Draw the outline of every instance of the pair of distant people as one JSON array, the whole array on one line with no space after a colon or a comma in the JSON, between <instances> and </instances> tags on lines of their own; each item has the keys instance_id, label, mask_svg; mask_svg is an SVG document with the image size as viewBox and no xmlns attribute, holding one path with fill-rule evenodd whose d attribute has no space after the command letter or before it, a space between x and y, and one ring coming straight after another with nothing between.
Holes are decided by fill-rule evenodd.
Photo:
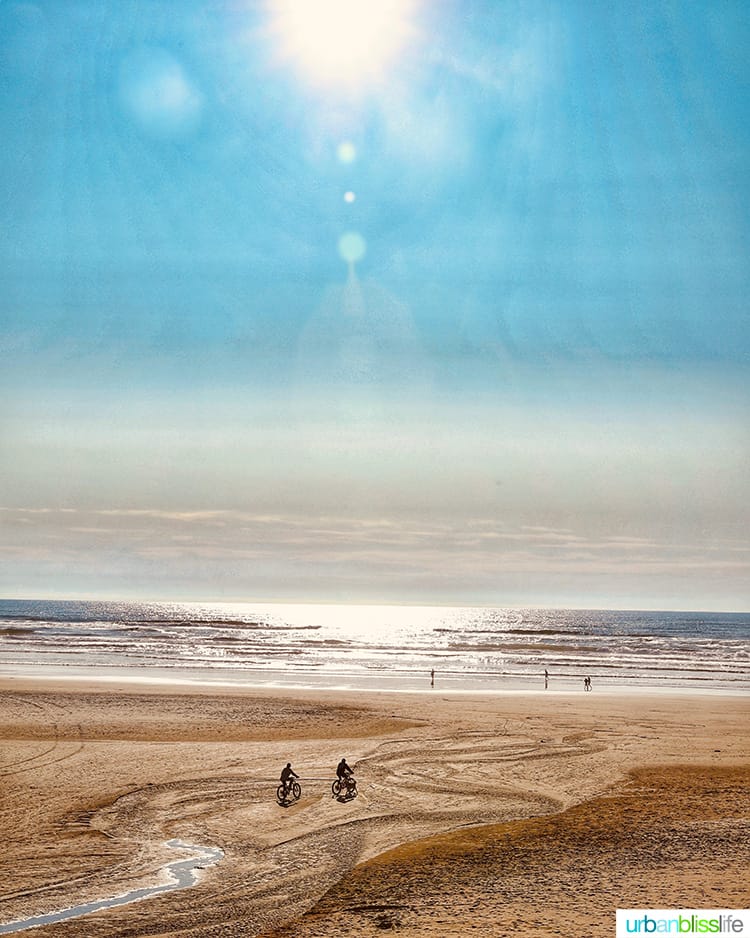
<instances>
[{"instance_id":1,"label":"pair of distant people","mask_svg":"<svg viewBox=\"0 0 750 938\"><path fill-rule=\"evenodd\" d=\"M583 682L585 692L586 691L592 691L591 677L586 676ZM544 671L544 686L545 690L548 689L549 683L549 673L546 668Z\"/></svg>"},{"instance_id":2,"label":"pair of distant people","mask_svg":"<svg viewBox=\"0 0 750 938\"><path fill-rule=\"evenodd\" d=\"M336 774L339 781L349 786L354 772L343 757L338 764L336 770ZM292 768L291 763L287 763L281 773L280 780L284 787L284 792L288 793L290 787L293 779L299 779L298 775Z\"/></svg>"}]
</instances>

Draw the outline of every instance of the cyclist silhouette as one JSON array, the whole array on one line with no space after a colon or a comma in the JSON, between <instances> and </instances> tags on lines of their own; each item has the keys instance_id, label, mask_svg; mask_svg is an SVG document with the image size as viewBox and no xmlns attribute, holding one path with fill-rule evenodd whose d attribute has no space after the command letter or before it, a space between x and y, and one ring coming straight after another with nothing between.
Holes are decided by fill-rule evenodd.
<instances>
[{"instance_id":1,"label":"cyclist silhouette","mask_svg":"<svg viewBox=\"0 0 750 938\"><path fill-rule=\"evenodd\" d=\"M353 775L353 771L347 763L345 758L342 758L337 767L336 772L339 781L348 783L349 778Z\"/></svg>"},{"instance_id":2,"label":"cyclist silhouette","mask_svg":"<svg viewBox=\"0 0 750 938\"><path fill-rule=\"evenodd\" d=\"M280 780L284 787L284 795L288 794L291 784L291 778L297 779L300 777L294 771L291 766L291 762L287 764L281 773Z\"/></svg>"}]
</instances>

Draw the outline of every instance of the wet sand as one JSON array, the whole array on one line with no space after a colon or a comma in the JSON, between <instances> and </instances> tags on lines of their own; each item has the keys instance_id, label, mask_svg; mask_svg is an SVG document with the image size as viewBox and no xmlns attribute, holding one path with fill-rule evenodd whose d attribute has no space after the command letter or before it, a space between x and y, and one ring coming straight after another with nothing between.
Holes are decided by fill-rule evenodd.
<instances>
[{"instance_id":1,"label":"wet sand","mask_svg":"<svg viewBox=\"0 0 750 938\"><path fill-rule=\"evenodd\" d=\"M0 679L0 923L153 886L175 854L165 844L170 838L223 849L225 856L194 887L27 932L41 936L282 936L375 935L389 929L405 935L452 936L476 929L492 935L610 936L616 907L747 907L750 876L750 701L743 697L540 693L490 696L299 692L13 680ZM355 767L361 795L345 804L330 797L333 769L342 755ZM290 760L302 777L302 799L284 809L273 800L280 768Z\"/></svg>"}]
</instances>

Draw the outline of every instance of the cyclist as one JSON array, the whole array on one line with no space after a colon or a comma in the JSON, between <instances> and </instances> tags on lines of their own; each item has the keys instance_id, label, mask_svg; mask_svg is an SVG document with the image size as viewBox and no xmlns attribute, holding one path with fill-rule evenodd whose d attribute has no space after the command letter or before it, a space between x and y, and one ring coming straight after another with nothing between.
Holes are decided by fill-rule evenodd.
<instances>
[{"instance_id":1,"label":"cyclist","mask_svg":"<svg viewBox=\"0 0 750 938\"><path fill-rule=\"evenodd\" d=\"M347 789L351 788L352 784L350 780L353 774L353 771L347 763L345 758L342 758L337 767L336 772L338 778L340 782L346 785Z\"/></svg>"},{"instance_id":2,"label":"cyclist","mask_svg":"<svg viewBox=\"0 0 750 938\"><path fill-rule=\"evenodd\" d=\"M294 771L291 766L291 762L287 764L281 773L280 780L284 787L284 796L288 794L291 787L291 782L292 778L297 779L300 777Z\"/></svg>"}]
</instances>

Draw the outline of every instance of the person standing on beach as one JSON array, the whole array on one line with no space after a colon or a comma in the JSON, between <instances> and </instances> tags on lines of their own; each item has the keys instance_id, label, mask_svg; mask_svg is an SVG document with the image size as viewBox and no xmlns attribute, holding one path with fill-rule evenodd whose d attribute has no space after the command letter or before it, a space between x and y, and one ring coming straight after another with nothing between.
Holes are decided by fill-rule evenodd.
<instances>
[{"instance_id":1,"label":"person standing on beach","mask_svg":"<svg viewBox=\"0 0 750 938\"><path fill-rule=\"evenodd\" d=\"M548 680L549 676L548 671L546 668L544 671L544 684L545 690L548 689Z\"/></svg>"},{"instance_id":2,"label":"person standing on beach","mask_svg":"<svg viewBox=\"0 0 750 938\"><path fill-rule=\"evenodd\" d=\"M431 687L434 687L435 675L435 671L433 668L430 675L431 679Z\"/></svg>"}]
</instances>

